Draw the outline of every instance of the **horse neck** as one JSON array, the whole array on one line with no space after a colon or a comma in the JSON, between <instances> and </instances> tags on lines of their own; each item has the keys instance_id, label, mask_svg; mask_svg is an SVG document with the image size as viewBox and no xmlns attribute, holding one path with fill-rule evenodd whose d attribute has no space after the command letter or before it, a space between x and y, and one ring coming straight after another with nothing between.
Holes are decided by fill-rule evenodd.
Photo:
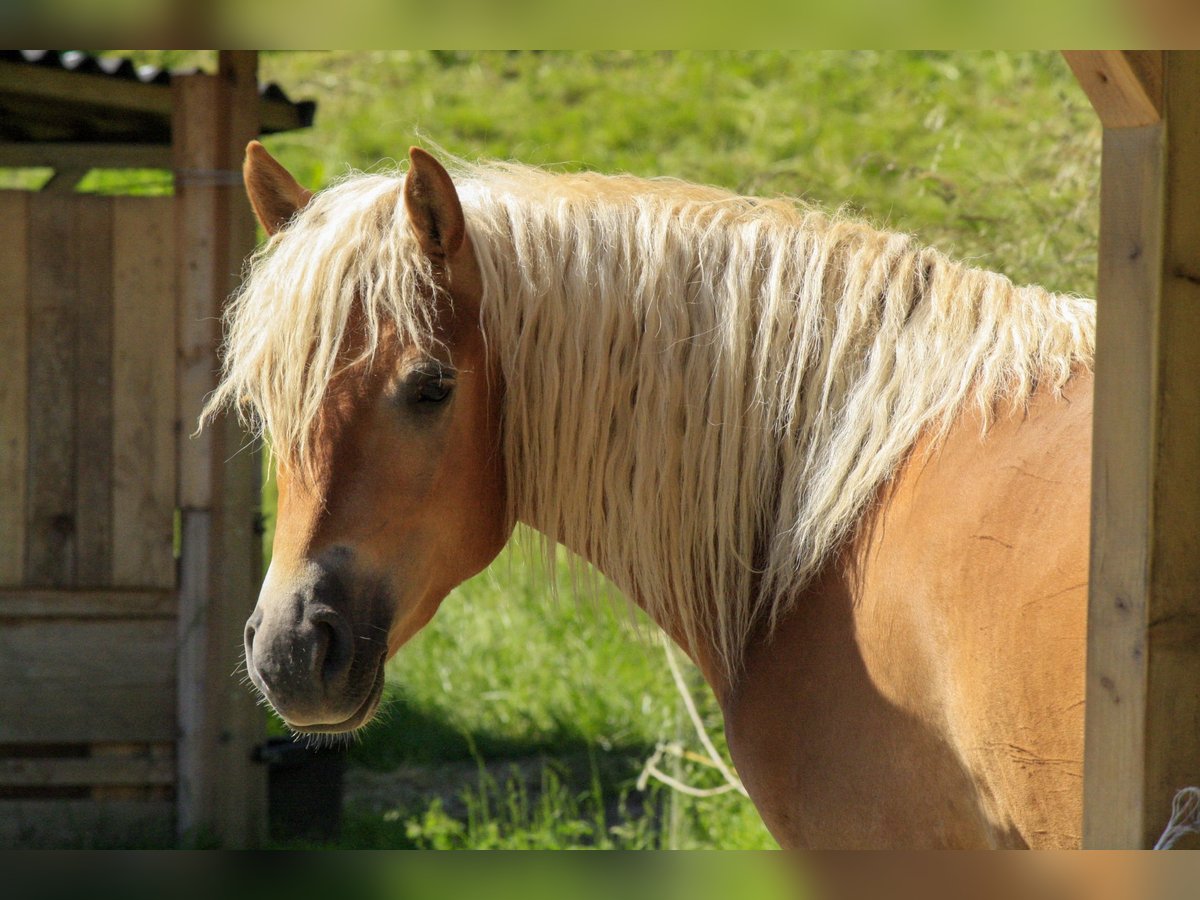
<instances>
[{"instance_id":1,"label":"horse neck","mask_svg":"<svg viewBox=\"0 0 1200 900\"><path fill-rule=\"evenodd\" d=\"M736 672L746 642L764 620L769 628L825 561L920 434L945 426L969 399L993 401L1001 380L1020 396L1047 366L1063 382L1074 360L1090 354L1090 323L1064 299L959 265L905 238L813 215L797 218L790 229L746 219L693 231L667 216L648 225L629 212L627 227L589 227L590 219L510 210L483 226L484 323L505 382L504 449L512 515L589 559L695 656L711 656L722 670ZM522 221L519 231L503 228L504 221Z\"/></svg>"}]
</instances>

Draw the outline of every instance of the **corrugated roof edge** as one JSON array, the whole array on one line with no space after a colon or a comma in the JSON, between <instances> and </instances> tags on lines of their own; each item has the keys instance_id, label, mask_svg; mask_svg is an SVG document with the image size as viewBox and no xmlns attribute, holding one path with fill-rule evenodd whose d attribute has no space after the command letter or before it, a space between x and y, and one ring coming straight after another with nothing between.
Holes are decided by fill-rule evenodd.
<instances>
[{"instance_id":1,"label":"corrugated roof edge","mask_svg":"<svg viewBox=\"0 0 1200 900\"><path fill-rule=\"evenodd\" d=\"M15 62L88 74L93 74L151 84L168 85L173 74L193 74L200 70L194 67L171 70L151 65L136 66L131 59L124 57L100 57L80 51L24 50L0 50L0 61ZM311 127L314 120L316 104L313 100L292 101L281 86L274 82L259 82L259 96L265 100L290 104L296 111L301 127Z\"/></svg>"}]
</instances>

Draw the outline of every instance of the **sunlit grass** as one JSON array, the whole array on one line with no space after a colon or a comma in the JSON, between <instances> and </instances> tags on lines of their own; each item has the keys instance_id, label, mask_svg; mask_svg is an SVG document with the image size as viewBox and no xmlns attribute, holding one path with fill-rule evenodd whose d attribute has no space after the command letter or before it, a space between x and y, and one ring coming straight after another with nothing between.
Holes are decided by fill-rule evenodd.
<instances>
[{"instance_id":1,"label":"sunlit grass","mask_svg":"<svg viewBox=\"0 0 1200 900\"><path fill-rule=\"evenodd\" d=\"M554 598L539 566L528 562L521 551L510 547L489 570L450 595L431 624L398 653L389 666L389 702L378 724L367 730L352 756L358 764L385 771L407 764L441 765L449 783L442 788L468 797L468 808L512 810L499 801L523 790L521 781L479 772L449 763L525 759L555 780L555 797L570 790L586 792L588 814L569 806L556 813L557 829L579 829L573 839L589 846L629 846L629 839L644 844L648 828L660 846L773 846L751 805L736 795L704 799L671 797L657 788L641 794L633 788L638 773L660 739L695 741L681 715L678 696L669 675L652 626L613 591L594 579L573 577L563 555L559 563L560 596ZM487 846L517 846L546 841L542 786L527 812L533 819L500 815L487 825ZM692 687L700 698L709 731L724 752L720 715L710 694L694 673ZM411 829L449 828L444 808L427 821L426 811L408 811L400 817ZM610 811L605 830L597 830L594 821L597 803ZM633 807L643 811L636 819L610 821L616 812ZM474 826L465 818L453 839L470 841ZM570 764L573 780L553 768L554 758ZM685 777L702 778L704 771L688 771Z\"/></svg>"}]
</instances>

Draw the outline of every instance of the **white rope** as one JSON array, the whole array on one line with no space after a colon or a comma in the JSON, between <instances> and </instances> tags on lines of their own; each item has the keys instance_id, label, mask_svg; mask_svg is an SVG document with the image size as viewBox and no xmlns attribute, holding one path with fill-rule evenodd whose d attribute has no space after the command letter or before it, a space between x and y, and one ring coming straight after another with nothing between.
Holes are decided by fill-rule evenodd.
<instances>
[{"instance_id":1,"label":"white rope","mask_svg":"<svg viewBox=\"0 0 1200 900\"><path fill-rule=\"evenodd\" d=\"M738 789L736 785L728 783L712 788L698 788L687 784L664 772L657 764L664 755L671 755L695 760L715 768L708 760L701 758L697 759L695 754L690 754L677 744L668 744L660 743L653 754L647 761L637 782L637 788L640 792L645 790L651 777L679 792L690 796L704 798L721 795Z\"/></svg>"},{"instance_id":2,"label":"white rope","mask_svg":"<svg viewBox=\"0 0 1200 900\"><path fill-rule=\"evenodd\" d=\"M1178 840L1188 834L1200 833L1200 788L1192 786L1180 789L1175 795L1172 805L1172 815L1164 831L1154 846L1154 850L1170 850Z\"/></svg>"},{"instance_id":3,"label":"white rope","mask_svg":"<svg viewBox=\"0 0 1200 900\"><path fill-rule=\"evenodd\" d=\"M664 633L660 634L668 665L678 692L707 757L687 751L678 743L659 743L654 752L645 764L637 782L638 791L644 791L651 777L684 794L697 797L711 797L734 791L749 799L749 795L741 781L725 761L713 743L707 732L681 670L670 640ZM725 780L725 784L712 788L699 788L688 785L665 773L658 767L658 763L666 754L693 761L717 770Z\"/></svg>"}]
</instances>

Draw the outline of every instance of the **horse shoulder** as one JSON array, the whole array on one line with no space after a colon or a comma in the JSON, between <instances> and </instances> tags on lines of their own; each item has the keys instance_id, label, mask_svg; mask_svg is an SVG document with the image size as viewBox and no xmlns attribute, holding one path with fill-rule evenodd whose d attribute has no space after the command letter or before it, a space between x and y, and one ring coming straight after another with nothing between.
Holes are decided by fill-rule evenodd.
<instances>
[{"instance_id":1,"label":"horse shoulder","mask_svg":"<svg viewBox=\"0 0 1200 900\"><path fill-rule=\"evenodd\" d=\"M982 420L968 413L935 451L919 447L885 489L858 535L795 604L774 635L751 648L745 675L727 702L727 726L736 763L773 833L785 844L817 846L1070 846L1078 843L1081 824L1082 714L1090 460L1091 377L1081 374L1061 397L1039 396L1022 412L1001 417L984 432Z\"/></svg>"}]
</instances>

